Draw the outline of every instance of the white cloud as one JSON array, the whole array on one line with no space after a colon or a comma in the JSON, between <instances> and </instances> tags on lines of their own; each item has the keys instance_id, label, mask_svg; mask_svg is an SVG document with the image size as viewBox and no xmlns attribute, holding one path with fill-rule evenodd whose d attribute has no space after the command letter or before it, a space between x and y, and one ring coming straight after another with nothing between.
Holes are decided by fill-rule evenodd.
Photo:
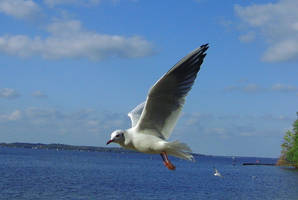
<instances>
[{"instance_id":1,"label":"white cloud","mask_svg":"<svg viewBox=\"0 0 298 200\"><path fill-rule=\"evenodd\" d=\"M288 116L282 115L276 115L268 114L265 114L259 118L263 120L272 121L274 123L275 123L279 121L285 121L290 122L294 120L294 119Z\"/></svg>"},{"instance_id":2,"label":"white cloud","mask_svg":"<svg viewBox=\"0 0 298 200\"><path fill-rule=\"evenodd\" d=\"M298 57L298 36L297 38L287 39L280 41L275 44L274 44L268 48L266 52L264 53L263 60L268 61L273 61L271 62L277 61L281 61L297 59ZM298 31L296 34L298 35Z\"/></svg>"},{"instance_id":3,"label":"white cloud","mask_svg":"<svg viewBox=\"0 0 298 200\"><path fill-rule=\"evenodd\" d=\"M8 114L4 114L0 115L0 121L15 121L21 118L21 112L18 110L13 111L12 113Z\"/></svg>"},{"instance_id":4,"label":"white cloud","mask_svg":"<svg viewBox=\"0 0 298 200\"><path fill-rule=\"evenodd\" d=\"M251 83L246 85L229 86L224 89L224 90L228 92L235 91L243 92L248 93L255 93L263 91L264 89L260 87L260 86L256 84Z\"/></svg>"},{"instance_id":5,"label":"white cloud","mask_svg":"<svg viewBox=\"0 0 298 200\"><path fill-rule=\"evenodd\" d=\"M44 2L47 6L51 7L55 7L55 6L67 4L70 5L96 5L100 3L100 0L44 0Z\"/></svg>"},{"instance_id":6,"label":"white cloud","mask_svg":"<svg viewBox=\"0 0 298 200\"><path fill-rule=\"evenodd\" d=\"M293 117L281 115L280 116L271 114L254 115L232 114L210 114L188 113L183 116L178 124L177 128L174 132L180 134L178 135L185 136L185 133L191 133L196 135L196 137L198 133L201 137L209 136L224 139L242 136L248 137L249 136L261 136L273 134L272 133L271 129L285 127L292 123L294 119Z\"/></svg>"},{"instance_id":7,"label":"white cloud","mask_svg":"<svg viewBox=\"0 0 298 200\"><path fill-rule=\"evenodd\" d=\"M252 42L255 38L255 32L251 31L243 35L239 36L239 40L242 42L247 43Z\"/></svg>"},{"instance_id":8,"label":"white cloud","mask_svg":"<svg viewBox=\"0 0 298 200\"><path fill-rule=\"evenodd\" d=\"M89 31L83 29L80 21L75 20L63 21L58 21L58 20L47 26L46 30L49 32L49 36L45 38L38 37L31 38L24 35L7 35L0 37L0 52L21 57L38 56L48 59L77 58L85 58L93 60L101 60L110 57L116 57L133 58L147 56L153 54L153 46L147 41L139 36L123 37L125 36L101 34Z\"/></svg>"},{"instance_id":9,"label":"white cloud","mask_svg":"<svg viewBox=\"0 0 298 200\"><path fill-rule=\"evenodd\" d=\"M99 4L104 0L44 0L45 5L46 5L52 8L53 7L61 6L65 5L72 6L94 6ZM108 0L108 2L110 2L115 5L119 4L121 0ZM138 2L138 0L128 0L131 2Z\"/></svg>"},{"instance_id":10,"label":"white cloud","mask_svg":"<svg viewBox=\"0 0 298 200\"><path fill-rule=\"evenodd\" d=\"M40 13L40 9L39 7L34 1L30 0L0 0L0 12L1 12L7 15L15 17L21 19L31 19L35 17Z\"/></svg>"},{"instance_id":11,"label":"white cloud","mask_svg":"<svg viewBox=\"0 0 298 200\"><path fill-rule=\"evenodd\" d=\"M268 87L262 87L256 84L252 83L249 83L251 84L232 86L229 86L224 89L227 92L235 92L233 91L249 93L266 92L271 92L294 93L298 92L298 87L295 86L282 84L278 83Z\"/></svg>"},{"instance_id":12,"label":"white cloud","mask_svg":"<svg viewBox=\"0 0 298 200\"><path fill-rule=\"evenodd\" d=\"M58 110L56 109L37 108L35 107L31 107L24 110L24 114L26 115L27 119L32 120L45 121L60 120L66 117L67 116Z\"/></svg>"},{"instance_id":13,"label":"white cloud","mask_svg":"<svg viewBox=\"0 0 298 200\"><path fill-rule=\"evenodd\" d=\"M128 127L130 123L126 114L113 113L107 112L102 112L89 109L85 109L77 111L67 111L55 108L32 107L19 110L15 110L8 113L2 113L0 110L0 130L2 141L20 141L37 142L50 143L54 142L72 144L97 145L104 145L110 136L111 132L116 129L123 129Z\"/></svg>"},{"instance_id":14,"label":"white cloud","mask_svg":"<svg viewBox=\"0 0 298 200\"><path fill-rule=\"evenodd\" d=\"M88 122L87 120L87 125L92 126L98 126L100 124L99 120L89 120Z\"/></svg>"},{"instance_id":15,"label":"white cloud","mask_svg":"<svg viewBox=\"0 0 298 200\"><path fill-rule=\"evenodd\" d=\"M70 133L74 132L79 133L85 133L83 132L93 133L97 132L97 134L109 132L117 128L121 128L129 125L127 116L125 115L98 112L94 110L83 110L75 112L66 112L53 108L43 108L31 107L23 110L23 118L27 125L44 127L45 128L49 128L56 132L63 130L64 133Z\"/></svg>"},{"instance_id":16,"label":"white cloud","mask_svg":"<svg viewBox=\"0 0 298 200\"><path fill-rule=\"evenodd\" d=\"M276 84L274 84L271 88L272 91L285 92L298 92L298 87L297 87L290 85L286 85L278 83Z\"/></svg>"},{"instance_id":17,"label":"white cloud","mask_svg":"<svg viewBox=\"0 0 298 200\"><path fill-rule=\"evenodd\" d=\"M8 117L8 120L17 120L21 118L21 112L19 110L15 110L15 111L11 113Z\"/></svg>"},{"instance_id":18,"label":"white cloud","mask_svg":"<svg viewBox=\"0 0 298 200\"><path fill-rule=\"evenodd\" d=\"M14 99L20 96L20 95L16 90L9 88L2 88L4 89L0 89L0 98L13 99Z\"/></svg>"},{"instance_id":19,"label":"white cloud","mask_svg":"<svg viewBox=\"0 0 298 200\"><path fill-rule=\"evenodd\" d=\"M246 92L252 93L260 91L262 89L256 84L249 84L245 86L244 85L243 90Z\"/></svg>"},{"instance_id":20,"label":"white cloud","mask_svg":"<svg viewBox=\"0 0 298 200\"><path fill-rule=\"evenodd\" d=\"M264 61L271 62L294 60L298 59L298 0L280 0L276 3L260 4L254 4L246 7L238 5L235 5L234 9L236 13L242 20L247 26L250 31L257 31L264 39L268 47L264 54L262 58Z\"/></svg>"},{"instance_id":21,"label":"white cloud","mask_svg":"<svg viewBox=\"0 0 298 200\"><path fill-rule=\"evenodd\" d=\"M33 92L32 95L33 97L40 98L47 98L48 96L42 92L38 90L38 91Z\"/></svg>"}]
</instances>

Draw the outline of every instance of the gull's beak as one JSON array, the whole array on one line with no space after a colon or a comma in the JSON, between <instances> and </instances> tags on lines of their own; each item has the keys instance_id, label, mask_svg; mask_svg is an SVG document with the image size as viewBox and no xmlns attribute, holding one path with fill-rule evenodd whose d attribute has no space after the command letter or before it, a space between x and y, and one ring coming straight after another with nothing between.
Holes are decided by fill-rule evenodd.
<instances>
[{"instance_id":1,"label":"gull's beak","mask_svg":"<svg viewBox=\"0 0 298 200\"><path fill-rule=\"evenodd\" d=\"M114 141L115 140L110 139L112 140L110 140L105 144L107 145Z\"/></svg>"}]
</instances>

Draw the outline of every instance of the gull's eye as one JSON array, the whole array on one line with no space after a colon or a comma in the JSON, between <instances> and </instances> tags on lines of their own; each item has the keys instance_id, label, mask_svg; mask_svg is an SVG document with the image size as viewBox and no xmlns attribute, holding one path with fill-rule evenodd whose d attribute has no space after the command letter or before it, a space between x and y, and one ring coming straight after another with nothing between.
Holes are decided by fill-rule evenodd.
<instances>
[{"instance_id":1,"label":"gull's eye","mask_svg":"<svg viewBox=\"0 0 298 200\"><path fill-rule=\"evenodd\" d=\"M116 135L116 137L119 137L119 135Z\"/></svg>"}]
</instances>

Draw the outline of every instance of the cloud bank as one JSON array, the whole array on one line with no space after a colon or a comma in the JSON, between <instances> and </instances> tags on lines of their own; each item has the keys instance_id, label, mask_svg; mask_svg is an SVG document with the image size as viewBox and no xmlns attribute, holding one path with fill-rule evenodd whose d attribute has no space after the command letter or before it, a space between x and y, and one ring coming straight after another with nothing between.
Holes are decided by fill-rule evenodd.
<instances>
[{"instance_id":1,"label":"cloud bank","mask_svg":"<svg viewBox=\"0 0 298 200\"><path fill-rule=\"evenodd\" d=\"M10 99L14 99L20 96L20 95L15 89L7 88L3 88L1 89L0 90L0 98Z\"/></svg>"},{"instance_id":2,"label":"cloud bank","mask_svg":"<svg viewBox=\"0 0 298 200\"><path fill-rule=\"evenodd\" d=\"M42 92L38 90L32 93L33 98L34 97L39 98L48 98L48 95L47 95Z\"/></svg>"},{"instance_id":3,"label":"cloud bank","mask_svg":"<svg viewBox=\"0 0 298 200\"><path fill-rule=\"evenodd\" d=\"M62 17L50 17L53 19L49 22L46 22L45 32L41 34L30 36L23 34L10 34L0 35L0 53L26 58L35 56L42 57L46 59L78 59L101 60L112 57L129 58L137 58L151 55L155 52L151 43L140 36L136 35L128 36L105 34L84 29L81 22L78 20L66 19L59 19ZM39 6L35 1L29 0L0 0L0 13L19 19L35 19L46 16L46 7ZM95 5L100 3L100 0L88 0L84 1L78 0L43 0L44 5L49 6L50 10L55 10L54 6L63 5Z\"/></svg>"},{"instance_id":4,"label":"cloud bank","mask_svg":"<svg viewBox=\"0 0 298 200\"><path fill-rule=\"evenodd\" d=\"M23 57L40 56L46 59L52 59L75 58L75 59L86 58L92 60L102 60L110 57L131 58L136 58L151 55L154 53L152 44L139 36L123 37L125 36L101 34L83 29L80 21L76 20L61 21L57 20L46 27L46 30L50 36L44 38L37 36L32 38L25 35L6 35L0 37L0 52L15 56Z\"/></svg>"},{"instance_id":5,"label":"cloud bank","mask_svg":"<svg viewBox=\"0 0 298 200\"><path fill-rule=\"evenodd\" d=\"M223 89L227 92L240 92L249 93L272 92L285 93L289 93L298 94L298 87L296 86L291 85L287 85L279 83L274 84L271 86L267 87L263 87L257 84L253 83L248 83L250 84L242 85L234 85L226 87Z\"/></svg>"},{"instance_id":6,"label":"cloud bank","mask_svg":"<svg viewBox=\"0 0 298 200\"><path fill-rule=\"evenodd\" d=\"M254 32L257 32L266 43L267 44L267 48L262 56L262 60L268 62L275 62L297 60L298 58L298 0L280 0L276 3L258 4L254 4L249 6L245 6L235 5L234 9L235 13L239 16L243 23L249 31L240 37L239 39L244 42L248 42L253 41L254 37Z\"/></svg>"},{"instance_id":7,"label":"cloud bank","mask_svg":"<svg viewBox=\"0 0 298 200\"><path fill-rule=\"evenodd\" d=\"M17 109L6 113L0 112L0 131L2 140L13 142L18 141L42 142L46 143L55 142L71 144L75 144L104 145L110 134L115 128L126 128L129 124L129 120L127 116L123 114L107 112L100 112L90 109L84 109L76 111L64 111L54 108L27 107L29 108Z\"/></svg>"},{"instance_id":8,"label":"cloud bank","mask_svg":"<svg viewBox=\"0 0 298 200\"><path fill-rule=\"evenodd\" d=\"M9 16L11 16L20 19L31 19L39 15L41 11L40 7L33 1L31 0L0 0L0 12L1 12Z\"/></svg>"},{"instance_id":9,"label":"cloud bank","mask_svg":"<svg viewBox=\"0 0 298 200\"><path fill-rule=\"evenodd\" d=\"M89 6L93 5L96 5L100 3L100 0L83 0L85 1L79 0L44 0L44 2L47 6L51 7L55 7L55 6L68 4L69 5L88 5L86 6L91 5Z\"/></svg>"}]
</instances>

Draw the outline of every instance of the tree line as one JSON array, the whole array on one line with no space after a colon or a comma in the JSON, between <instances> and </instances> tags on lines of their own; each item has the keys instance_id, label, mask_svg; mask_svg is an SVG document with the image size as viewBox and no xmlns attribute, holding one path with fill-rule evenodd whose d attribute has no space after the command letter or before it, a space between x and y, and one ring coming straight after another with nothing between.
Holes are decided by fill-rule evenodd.
<instances>
[{"instance_id":1,"label":"tree line","mask_svg":"<svg viewBox=\"0 0 298 200\"><path fill-rule=\"evenodd\" d=\"M286 131L285 135L283 138L283 143L281 144L282 152L281 150L281 155L278 161L277 165L286 166L294 166L292 167L298 168L298 111L297 113L296 111L297 119L294 121L292 130L290 130Z\"/></svg>"}]
</instances>

